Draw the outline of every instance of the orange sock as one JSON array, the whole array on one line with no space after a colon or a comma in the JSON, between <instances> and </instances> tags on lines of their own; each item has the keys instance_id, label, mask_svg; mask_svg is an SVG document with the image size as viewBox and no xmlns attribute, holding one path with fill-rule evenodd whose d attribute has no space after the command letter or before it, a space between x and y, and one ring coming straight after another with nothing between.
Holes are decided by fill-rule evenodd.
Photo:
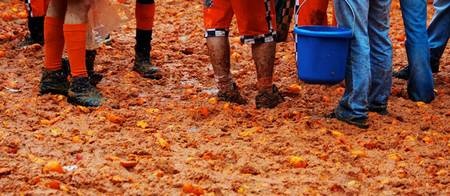
<instances>
[{"instance_id":1,"label":"orange sock","mask_svg":"<svg viewBox=\"0 0 450 196\"><path fill-rule=\"evenodd\" d=\"M45 59L44 64L46 69L53 71L61 69L61 58L63 53L64 47L64 39L63 28L64 20L59 19L52 17L45 17L44 26L44 49Z\"/></svg>"},{"instance_id":2,"label":"orange sock","mask_svg":"<svg viewBox=\"0 0 450 196\"><path fill-rule=\"evenodd\" d=\"M85 57L86 51L86 38L87 24L64 24L64 35L67 52L69 58L70 66L72 77L84 77L88 76L85 63L86 55Z\"/></svg>"},{"instance_id":3,"label":"orange sock","mask_svg":"<svg viewBox=\"0 0 450 196\"><path fill-rule=\"evenodd\" d=\"M146 30L152 30L153 26L155 11L155 4L153 3L136 3L136 8L135 13L137 29Z\"/></svg>"}]
</instances>

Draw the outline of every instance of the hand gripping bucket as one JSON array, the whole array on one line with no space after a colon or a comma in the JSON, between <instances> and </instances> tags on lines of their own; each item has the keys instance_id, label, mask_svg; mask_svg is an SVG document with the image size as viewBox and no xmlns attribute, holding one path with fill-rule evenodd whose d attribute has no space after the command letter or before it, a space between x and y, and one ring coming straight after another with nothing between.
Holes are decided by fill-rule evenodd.
<instances>
[{"instance_id":1,"label":"hand gripping bucket","mask_svg":"<svg viewBox=\"0 0 450 196\"><path fill-rule=\"evenodd\" d=\"M353 36L352 30L348 28L333 27L325 26L305 26L297 27L297 25L294 29L296 44L297 70L299 79L311 84L335 84L344 80L345 72L350 45L350 41ZM301 7L306 1L304 1L302 5L297 6L296 15Z\"/></svg>"}]
</instances>

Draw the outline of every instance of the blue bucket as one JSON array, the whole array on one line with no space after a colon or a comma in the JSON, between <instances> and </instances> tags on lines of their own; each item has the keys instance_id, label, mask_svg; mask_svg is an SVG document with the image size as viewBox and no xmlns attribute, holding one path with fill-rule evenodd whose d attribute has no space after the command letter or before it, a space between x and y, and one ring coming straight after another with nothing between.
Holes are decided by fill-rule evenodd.
<instances>
[{"instance_id":1,"label":"blue bucket","mask_svg":"<svg viewBox=\"0 0 450 196\"><path fill-rule=\"evenodd\" d=\"M346 63L349 51L350 41L353 36L352 30L347 28L332 27L324 26L303 26L299 27L295 27L294 32L296 35L296 50L298 75L299 79L305 81L306 83L319 84L335 84L344 80Z\"/></svg>"}]
</instances>

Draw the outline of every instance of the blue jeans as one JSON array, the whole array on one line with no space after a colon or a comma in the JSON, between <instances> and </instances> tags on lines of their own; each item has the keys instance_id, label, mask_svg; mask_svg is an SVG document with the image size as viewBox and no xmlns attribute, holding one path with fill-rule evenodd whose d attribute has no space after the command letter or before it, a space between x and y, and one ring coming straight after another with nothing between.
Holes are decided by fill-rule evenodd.
<instances>
[{"instance_id":1,"label":"blue jeans","mask_svg":"<svg viewBox=\"0 0 450 196\"><path fill-rule=\"evenodd\" d=\"M353 28L354 36L351 41L349 56L346 68L346 77L345 75L346 90L335 111L335 113L338 117L351 120L354 119L367 119L369 109L386 109L391 90L392 82L391 74L392 70L392 44L389 37L390 17L390 10L391 0L347 0L355 12L355 19L351 10L345 0L334 0L338 25L342 27Z\"/></svg>"},{"instance_id":2,"label":"blue jeans","mask_svg":"<svg viewBox=\"0 0 450 196\"><path fill-rule=\"evenodd\" d=\"M450 36L450 0L434 0L435 13L428 29L429 42L430 46L431 62L431 67L437 69L439 66L439 61L443 54L448 41Z\"/></svg>"},{"instance_id":3,"label":"blue jeans","mask_svg":"<svg viewBox=\"0 0 450 196\"><path fill-rule=\"evenodd\" d=\"M411 100L415 101L430 102L434 99L434 85L430 63L430 50L426 26L427 16L427 0L400 0L400 2L407 40L405 44L410 68L410 74L408 82L408 94Z\"/></svg>"}]
</instances>

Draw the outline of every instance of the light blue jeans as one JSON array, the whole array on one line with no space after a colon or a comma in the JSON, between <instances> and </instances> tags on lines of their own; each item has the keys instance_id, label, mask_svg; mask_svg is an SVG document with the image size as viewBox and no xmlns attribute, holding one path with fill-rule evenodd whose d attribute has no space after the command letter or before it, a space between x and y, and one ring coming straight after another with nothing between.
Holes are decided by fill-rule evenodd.
<instances>
[{"instance_id":1,"label":"light blue jeans","mask_svg":"<svg viewBox=\"0 0 450 196\"><path fill-rule=\"evenodd\" d=\"M355 17L345 0L334 0L338 25L342 27L353 28L354 36L351 41L349 56L346 68L346 77L345 75L346 90L335 111L335 113L338 117L351 120L354 119L367 119L369 109L383 109L387 108L387 104L391 89L392 83L392 44L389 37L390 19L390 10L391 0L347 0L354 11Z\"/></svg>"},{"instance_id":2,"label":"light blue jeans","mask_svg":"<svg viewBox=\"0 0 450 196\"><path fill-rule=\"evenodd\" d=\"M400 0L400 4L407 38L405 45L408 58L408 62L410 67L410 74L408 82L408 94L410 99L414 101L420 101L428 103L432 101L435 97L434 92L434 83L430 63L430 50L426 25L427 19L427 0Z\"/></svg>"},{"instance_id":3,"label":"light blue jeans","mask_svg":"<svg viewBox=\"0 0 450 196\"><path fill-rule=\"evenodd\" d=\"M429 42L430 46L431 60L431 68L438 68L440 59L442 56L450 36L450 0L435 0L434 3L435 13L428 29Z\"/></svg>"}]
</instances>

